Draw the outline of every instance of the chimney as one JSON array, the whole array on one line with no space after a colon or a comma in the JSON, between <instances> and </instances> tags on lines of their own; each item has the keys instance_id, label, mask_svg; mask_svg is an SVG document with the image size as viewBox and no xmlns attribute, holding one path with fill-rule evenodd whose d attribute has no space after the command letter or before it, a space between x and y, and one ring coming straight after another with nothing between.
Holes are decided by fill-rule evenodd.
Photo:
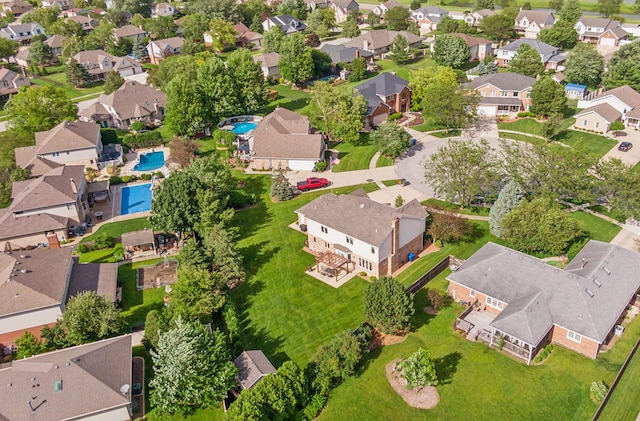
<instances>
[{"instance_id":1,"label":"chimney","mask_svg":"<svg viewBox=\"0 0 640 421\"><path fill-rule=\"evenodd\" d=\"M60 248L60 242L57 235L54 231L49 231L46 235L50 249L56 249Z\"/></svg>"},{"instance_id":2,"label":"chimney","mask_svg":"<svg viewBox=\"0 0 640 421\"><path fill-rule=\"evenodd\" d=\"M78 193L78 187L74 179L72 178L70 178L71 188L73 193L76 194Z\"/></svg>"},{"instance_id":3,"label":"chimney","mask_svg":"<svg viewBox=\"0 0 640 421\"><path fill-rule=\"evenodd\" d=\"M369 44L368 40L364 39L363 40L363 49L367 51L369 50Z\"/></svg>"},{"instance_id":4,"label":"chimney","mask_svg":"<svg viewBox=\"0 0 640 421\"><path fill-rule=\"evenodd\" d=\"M355 57L358 58L360 58L361 54L360 56L360 50L358 49L356 49L355 53Z\"/></svg>"},{"instance_id":5,"label":"chimney","mask_svg":"<svg viewBox=\"0 0 640 421\"><path fill-rule=\"evenodd\" d=\"M582 258L581 263L581 268L582 270L585 266L587 262L586 262L585 258Z\"/></svg>"},{"instance_id":6,"label":"chimney","mask_svg":"<svg viewBox=\"0 0 640 421\"><path fill-rule=\"evenodd\" d=\"M399 251L400 234L399 219L398 217L394 217L392 223L392 237L391 254L394 255L398 253Z\"/></svg>"}]
</instances>

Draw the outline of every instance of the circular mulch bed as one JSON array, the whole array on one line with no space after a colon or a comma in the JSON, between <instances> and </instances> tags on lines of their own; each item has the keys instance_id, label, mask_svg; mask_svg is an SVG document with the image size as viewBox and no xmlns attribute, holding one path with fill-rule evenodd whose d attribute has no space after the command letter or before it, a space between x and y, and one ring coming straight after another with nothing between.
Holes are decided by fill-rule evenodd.
<instances>
[{"instance_id":1,"label":"circular mulch bed","mask_svg":"<svg viewBox=\"0 0 640 421\"><path fill-rule=\"evenodd\" d=\"M409 406L420 409L431 409L438 405L440 398L435 386L430 386L419 389L406 389L407 381L400 376L399 372L395 371L395 367L399 360L393 360L385 366L385 371L387 379L394 390Z\"/></svg>"},{"instance_id":2,"label":"circular mulch bed","mask_svg":"<svg viewBox=\"0 0 640 421\"><path fill-rule=\"evenodd\" d=\"M374 331L373 337L369 345L369 349L372 350L382 346L388 345L392 345L396 344L401 343L409 336L407 335L393 335L385 334L380 332Z\"/></svg>"}]
</instances>

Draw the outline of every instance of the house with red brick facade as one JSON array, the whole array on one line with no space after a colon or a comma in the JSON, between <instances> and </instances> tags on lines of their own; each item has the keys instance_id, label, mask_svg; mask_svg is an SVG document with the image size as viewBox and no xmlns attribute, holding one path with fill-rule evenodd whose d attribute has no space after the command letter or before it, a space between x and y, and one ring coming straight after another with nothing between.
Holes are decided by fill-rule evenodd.
<instances>
[{"instance_id":1,"label":"house with red brick facade","mask_svg":"<svg viewBox=\"0 0 640 421\"><path fill-rule=\"evenodd\" d=\"M449 276L449 295L457 301L467 304L469 308L456 320L456 328L464 331L470 340L480 340L494 347L498 347L530 363L536 353L550 343L558 344L593 359L612 339L618 325L624 319L628 306L635 303L640 287L640 256L636 253L608 243L590 240L564 270L548 265L539 259L494 243L487 243Z\"/></svg>"},{"instance_id":2,"label":"house with red brick facade","mask_svg":"<svg viewBox=\"0 0 640 421\"><path fill-rule=\"evenodd\" d=\"M392 113L409 111L411 106L411 90L408 85L408 81L397 76L391 73L383 73L373 78L368 80L354 89L365 98L367 102L365 117L365 128L369 129L378 125L386 120Z\"/></svg>"},{"instance_id":3,"label":"house with red brick facade","mask_svg":"<svg viewBox=\"0 0 640 421\"><path fill-rule=\"evenodd\" d=\"M573 26L578 34L579 41L586 42L598 45L616 46L620 45L620 41L627 40L629 35L627 31L621 27L621 21L613 20L608 18L592 17L583 17Z\"/></svg>"},{"instance_id":4,"label":"house with red brick facade","mask_svg":"<svg viewBox=\"0 0 640 421\"><path fill-rule=\"evenodd\" d=\"M476 90L481 97L478 106L478 114L485 116L510 115L514 115L522 111L528 111L531 103L530 94L532 88L536 80L534 78L514 73L496 73L478 77L464 86Z\"/></svg>"},{"instance_id":5,"label":"house with red brick facade","mask_svg":"<svg viewBox=\"0 0 640 421\"><path fill-rule=\"evenodd\" d=\"M345 195L325 194L296 210L300 229L307 234L307 249L316 256L322 253L335 256L353 265L355 269L377 277L390 275L408 261L410 252L416 255L425 247L424 235L428 213L415 199L398 208L372 201L361 188L352 194Z\"/></svg>"}]
</instances>

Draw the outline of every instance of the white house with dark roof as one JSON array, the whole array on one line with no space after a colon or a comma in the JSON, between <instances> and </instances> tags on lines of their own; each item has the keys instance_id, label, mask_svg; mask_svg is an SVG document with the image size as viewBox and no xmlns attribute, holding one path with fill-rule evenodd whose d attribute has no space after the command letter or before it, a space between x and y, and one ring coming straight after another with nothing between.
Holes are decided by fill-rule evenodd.
<instances>
[{"instance_id":1,"label":"white house with dark roof","mask_svg":"<svg viewBox=\"0 0 640 421\"><path fill-rule=\"evenodd\" d=\"M137 61L127 56L119 57L114 56L102 50L90 50L77 53L74 57L82 66L86 68L92 80L104 80L109 72L114 71L118 73L123 77L143 73L142 65Z\"/></svg>"},{"instance_id":2,"label":"white house with dark roof","mask_svg":"<svg viewBox=\"0 0 640 421\"><path fill-rule=\"evenodd\" d=\"M184 42L184 38L176 37L151 41L147 47L147 51L151 64L157 64L165 58L180 54L180 48Z\"/></svg>"},{"instance_id":3,"label":"white house with dark roof","mask_svg":"<svg viewBox=\"0 0 640 421\"><path fill-rule=\"evenodd\" d=\"M16 165L21 168L27 168L31 170L32 177L42 175L50 169L50 165L42 165L38 162L44 160L61 165L80 165L96 169L98 160L102 153L103 147L101 139L100 128L99 124L79 121L74 122L64 121L50 130L35 133L35 146L15 148Z\"/></svg>"},{"instance_id":4,"label":"white house with dark roof","mask_svg":"<svg viewBox=\"0 0 640 421\"><path fill-rule=\"evenodd\" d=\"M462 19L470 26L476 28L480 27L480 23L485 17L497 15L496 11L489 9L482 9L466 13L465 13Z\"/></svg>"},{"instance_id":5,"label":"white house with dark roof","mask_svg":"<svg viewBox=\"0 0 640 421\"><path fill-rule=\"evenodd\" d=\"M324 161L326 148L323 135L314 131L308 118L284 108L278 107L271 113L264 117L252 132L248 142L249 146L249 155L252 168L265 170L273 169L312 170L317 162Z\"/></svg>"},{"instance_id":6,"label":"white house with dark roof","mask_svg":"<svg viewBox=\"0 0 640 421\"><path fill-rule=\"evenodd\" d=\"M27 420L39 421L58 420L130 420L132 370L131 335L126 335L38 355L25 359L11 361L9 366L0 370L0 381L4 389L0 396L0 419L10 421Z\"/></svg>"},{"instance_id":7,"label":"white house with dark roof","mask_svg":"<svg viewBox=\"0 0 640 421\"><path fill-rule=\"evenodd\" d=\"M613 20L608 18L588 17L583 17L573 26L578 34L579 41L587 42L598 45L616 46L620 45L620 41L628 39L628 32L622 28L620 21Z\"/></svg>"},{"instance_id":8,"label":"white house with dark roof","mask_svg":"<svg viewBox=\"0 0 640 421\"><path fill-rule=\"evenodd\" d=\"M290 15L282 15L278 16L271 16L266 18L262 23L263 30L267 31L273 27L277 27L282 30L285 34L289 34L297 32L301 32L305 30L307 26L301 21L297 19Z\"/></svg>"},{"instance_id":9,"label":"white house with dark roof","mask_svg":"<svg viewBox=\"0 0 640 421\"><path fill-rule=\"evenodd\" d=\"M382 2L376 6L372 9L377 16L383 17L385 13L389 10L394 7L401 7L407 9L408 9L408 6L396 0L388 0L384 2Z\"/></svg>"},{"instance_id":10,"label":"white house with dark roof","mask_svg":"<svg viewBox=\"0 0 640 421\"><path fill-rule=\"evenodd\" d=\"M553 70L560 71L564 69L563 64L566 59L566 55L558 48L535 39L522 38L515 41L499 47L496 51L497 65L500 67L507 67L517 54L517 50L522 44L527 44L540 54L541 60L546 70Z\"/></svg>"},{"instance_id":11,"label":"white house with dark roof","mask_svg":"<svg viewBox=\"0 0 640 421\"><path fill-rule=\"evenodd\" d=\"M418 25L420 29L426 32L431 32L437 30L437 26L443 17L448 16L448 11L439 7L435 6L424 6L411 11L411 17Z\"/></svg>"},{"instance_id":12,"label":"white house with dark roof","mask_svg":"<svg viewBox=\"0 0 640 421\"><path fill-rule=\"evenodd\" d=\"M518 14L515 19L514 29L517 34L524 35L525 38L536 39L543 28L544 29L553 26L556 19L552 12L546 11L522 10Z\"/></svg>"},{"instance_id":13,"label":"white house with dark roof","mask_svg":"<svg viewBox=\"0 0 640 421\"><path fill-rule=\"evenodd\" d=\"M489 242L449 275L449 295L454 299L468 304L469 308L457 320L456 327L466 332L468 338L480 340L496 348L502 342L502 348L529 363L536 353L549 343L555 343L593 359L612 338L616 325L622 322L628 306L635 302L640 288L640 255L612 244L590 240L564 270L546 264L539 259L494 243Z\"/></svg>"},{"instance_id":14,"label":"white house with dark roof","mask_svg":"<svg viewBox=\"0 0 640 421\"><path fill-rule=\"evenodd\" d=\"M409 111L411 104L411 90L407 81L391 73L382 73L377 76L368 80L354 88L355 91L363 96L367 102L365 116L365 127L370 128L378 125L385 121L392 113Z\"/></svg>"},{"instance_id":15,"label":"white house with dark roof","mask_svg":"<svg viewBox=\"0 0 640 421\"><path fill-rule=\"evenodd\" d=\"M578 102L578 108L583 109L576 116L576 122L574 127L578 129L602 131L604 134L608 129L609 125L614 121L621 121L628 127L640 128L640 94L628 85L625 85L617 88L605 91L595 96L591 95L584 99Z\"/></svg>"},{"instance_id":16,"label":"white house with dark roof","mask_svg":"<svg viewBox=\"0 0 640 421\"><path fill-rule=\"evenodd\" d=\"M35 22L32 23L18 24L7 25L9 26L0 29L0 37L8 39L24 44L28 44L33 37L37 35L44 35L45 32L41 25Z\"/></svg>"},{"instance_id":17,"label":"white house with dark roof","mask_svg":"<svg viewBox=\"0 0 640 421\"><path fill-rule=\"evenodd\" d=\"M371 275L379 277L392 274L409 260L409 254L418 255L424 248L424 235L428 213L415 199L398 208L372 201L362 189L351 194L341 195L325 194L296 210L299 227L307 232L307 247L310 252L317 256L323 253L335 254L352 263L357 271L363 271Z\"/></svg>"},{"instance_id":18,"label":"white house with dark roof","mask_svg":"<svg viewBox=\"0 0 640 421\"><path fill-rule=\"evenodd\" d=\"M101 126L115 128L122 130L129 130L130 124L135 121L140 121L148 125L159 124L164 118L164 109L166 105L166 95L154 87L134 81L126 81L120 88L108 95L102 94L95 103L79 112L80 120L97 123Z\"/></svg>"},{"instance_id":19,"label":"white house with dark roof","mask_svg":"<svg viewBox=\"0 0 640 421\"><path fill-rule=\"evenodd\" d=\"M508 115L515 115L519 112L529 110L531 104L530 93L536 79L515 73L507 72L509 73L498 73L481 76L464 85L468 88L473 89L479 93L480 99L477 110L479 115L487 116Z\"/></svg>"}]
</instances>

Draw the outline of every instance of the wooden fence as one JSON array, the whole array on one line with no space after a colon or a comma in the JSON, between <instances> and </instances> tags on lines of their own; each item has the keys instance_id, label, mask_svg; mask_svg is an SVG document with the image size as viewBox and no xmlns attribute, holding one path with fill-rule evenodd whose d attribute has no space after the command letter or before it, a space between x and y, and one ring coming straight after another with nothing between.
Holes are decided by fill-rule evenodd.
<instances>
[{"instance_id":1,"label":"wooden fence","mask_svg":"<svg viewBox=\"0 0 640 421\"><path fill-rule=\"evenodd\" d=\"M407 286L407 291L412 294L416 293L420 290L429 282L435 278L444 271L451 265L459 266L459 260L454 257L450 255L443 259L422 276L408 287Z\"/></svg>"}]
</instances>

